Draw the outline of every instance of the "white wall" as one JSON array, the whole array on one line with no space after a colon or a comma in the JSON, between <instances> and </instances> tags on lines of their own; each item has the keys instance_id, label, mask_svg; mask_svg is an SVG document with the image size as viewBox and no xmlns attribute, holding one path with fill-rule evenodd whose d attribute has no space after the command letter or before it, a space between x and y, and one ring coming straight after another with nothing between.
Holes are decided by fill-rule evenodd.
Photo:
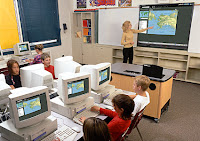
<instances>
[{"instance_id":1,"label":"white wall","mask_svg":"<svg viewBox=\"0 0 200 141\"><path fill-rule=\"evenodd\" d=\"M72 28L71 24L72 20L73 6L73 0L58 0L59 17L60 21L61 35L61 44L60 46L52 47L47 50L50 50L51 52L51 57L52 63L53 65L53 60L57 58L63 56L61 55L70 56L68 55L72 56L72 37L71 32ZM66 23L67 25L67 30L65 30L65 34L63 28L63 23Z\"/></svg>"}]
</instances>

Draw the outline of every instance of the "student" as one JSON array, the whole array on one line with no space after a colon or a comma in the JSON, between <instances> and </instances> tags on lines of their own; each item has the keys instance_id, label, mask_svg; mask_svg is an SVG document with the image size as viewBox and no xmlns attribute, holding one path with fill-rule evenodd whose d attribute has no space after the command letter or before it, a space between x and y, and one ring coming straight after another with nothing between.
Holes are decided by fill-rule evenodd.
<instances>
[{"instance_id":1,"label":"student","mask_svg":"<svg viewBox=\"0 0 200 141\"><path fill-rule=\"evenodd\" d=\"M20 87L22 87L21 83L21 79L19 73L19 65L17 61L12 59L8 61L7 64L9 74L5 77L6 81L7 84L10 85L11 88L14 89Z\"/></svg>"},{"instance_id":2,"label":"student","mask_svg":"<svg viewBox=\"0 0 200 141\"><path fill-rule=\"evenodd\" d=\"M89 117L91 118L86 119L83 124L83 129L84 137L83 135L84 141L111 141L111 139L108 127L106 123L102 120L98 118L93 117Z\"/></svg>"},{"instance_id":3,"label":"student","mask_svg":"<svg viewBox=\"0 0 200 141\"><path fill-rule=\"evenodd\" d=\"M42 53L43 55L42 49L43 51L43 46L41 43L40 45L36 45L35 48L35 50L37 54L34 58L35 59L27 59L26 62L30 63L32 65L33 64L37 64L42 63L41 58Z\"/></svg>"},{"instance_id":4,"label":"student","mask_svg":"<svg viewBox=\"0 0 200 141\"><path fill-rule=\"evenodd\" d=\"M116 96L112 99L112 101L115 111L113 111L101 108L97 106L93 106L91 109L91 111L100 112L100 114L103 114L111 118L113 119L108 123L108 127L111 135L112 140L115 141L123 134L130 125L131 123L131 119L132 113L134 109L134 102L128 95L120 94ZM82 122L83 122L85 118L83 117L79 120Z\"/></svg>"},{"instance_id":5,"label":"student","mask_svg":"<svg viewBox=\"0 0 200 141\"><path fill-rule=\"evenodd\" d=\"M41 60L44 65L45 69L46 70L50 72L52 75L54 80L55 78L56 80L54 70L54 66L50 65L51 62L50 55L46 53L43 53L41 56Z\"/></svg>"},{"instance_id":6,"label":"student","mask_svg":"<svg viewBox=\"0 0 200 141\"><path fill-rule=\"evenodd\" d=\"M150 103L149 93L146 91L148 88L150 84L150 80L147 76L143 75L139 75L141 76L137 76L133 78L134 80L133 85L133 89L136 94L137 95L129 95L133 100L135 104L135 106L134 110L132 114L135 115L139 112L146 106Z\"/></svg>"},{"instance_id":7,"label":"student","mask_svg":"<svg viewBox=\"0 0 200 141\"><path fill-rule=\"evenodd\" d=\"M150 27L143 29L139 30L131 29L132 27L132 23L131 25L130 21L125 21L122 26L123 32L123 34L121 40L121 45L124 45L123 52L123 63L127 63L128 58L129 60L129 64L132 64L133 58L133 43L134 45L133 38L133 33L138 33L143 32L149 29L151 29L154 27Z\"/></svg>"}]
</instances>

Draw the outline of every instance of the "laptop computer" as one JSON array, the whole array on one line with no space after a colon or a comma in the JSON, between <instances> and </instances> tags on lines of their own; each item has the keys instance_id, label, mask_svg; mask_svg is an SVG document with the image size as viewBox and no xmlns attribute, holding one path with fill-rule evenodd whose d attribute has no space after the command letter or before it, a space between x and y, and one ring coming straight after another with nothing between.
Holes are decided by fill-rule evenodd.
<instances>
[{"instance_id":1,"label":"laptop computer","mask_svg":"<svg viewBox=\"0 0 200 141\"><path fill-rule=\"evenodd\" d=\"M157 78L161 78L159 79L163 78L164 75L162 74L163 72L163 67L158 66L156 65L144 64L143 66L142 75L146 75L147 76Z\"/></svg>"}]
</instances>

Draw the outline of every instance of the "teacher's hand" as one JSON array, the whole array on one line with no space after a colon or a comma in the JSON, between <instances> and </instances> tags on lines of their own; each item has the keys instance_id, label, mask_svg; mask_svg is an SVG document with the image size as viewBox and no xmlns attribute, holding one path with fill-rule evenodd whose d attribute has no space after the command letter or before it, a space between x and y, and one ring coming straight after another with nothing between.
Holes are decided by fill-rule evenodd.
<instances>
[{"instance_id":1,"label":"teacher's hand","mask_svg":"<svg viewBox=\"0 0 200 141\"><path fill-rule=\"evenodd\" d=\"M150 26L152 27L148 27L148 29L153 29L154 26Z\"/></svg>"},{"instance_id":2,"label":"teacher's hand","mask_svg":"<svg viewBox=\"0 0 200 141\"><path fill-rule=\"evenodd\" d=\"M134 42L130 42L131 45L134 45Z\"/></svg>"}]
</instances>

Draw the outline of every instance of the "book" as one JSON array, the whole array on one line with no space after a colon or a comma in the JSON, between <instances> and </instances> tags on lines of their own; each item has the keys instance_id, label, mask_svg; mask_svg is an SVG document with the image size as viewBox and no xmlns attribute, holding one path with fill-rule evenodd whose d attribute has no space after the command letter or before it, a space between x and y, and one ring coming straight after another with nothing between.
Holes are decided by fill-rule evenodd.
<instances>
[{"instance_id":1,"label":"book","mask_svg":"<svg viewBox=\"0 0 200 141\"><path fill-rule=\"evenodd\" d=\"M87 37L83 37L83 42L86 43L87 43Z\"/></svg>"},{"instance_id":2,"label":"book","mask_svg":"<svg viewBox=\"0 0 200 141\"><path fill-rule=\"evenodd\" d=\"M83 27L88 27L87 24L88 24L88 20L83 20Z\"/></svg>"},{"instance_id":3,"label":"book","mask_svg":"<svg viewBox=\"0 0 200 141\"><path fill-rule=\"evenodd\" d=\"M83 28L83 35L87 36L88 34L88 28Z\"/></svg>"},{"instance_id":4,"label":"book","mask_svg":"<svg viewBox=\"0 0 200 141\"><path fill-rule=\"evenodd\" d=\"M88 35L91 35L91 29L92 28L88 29Z\"/></svg>"}]
</instances>

